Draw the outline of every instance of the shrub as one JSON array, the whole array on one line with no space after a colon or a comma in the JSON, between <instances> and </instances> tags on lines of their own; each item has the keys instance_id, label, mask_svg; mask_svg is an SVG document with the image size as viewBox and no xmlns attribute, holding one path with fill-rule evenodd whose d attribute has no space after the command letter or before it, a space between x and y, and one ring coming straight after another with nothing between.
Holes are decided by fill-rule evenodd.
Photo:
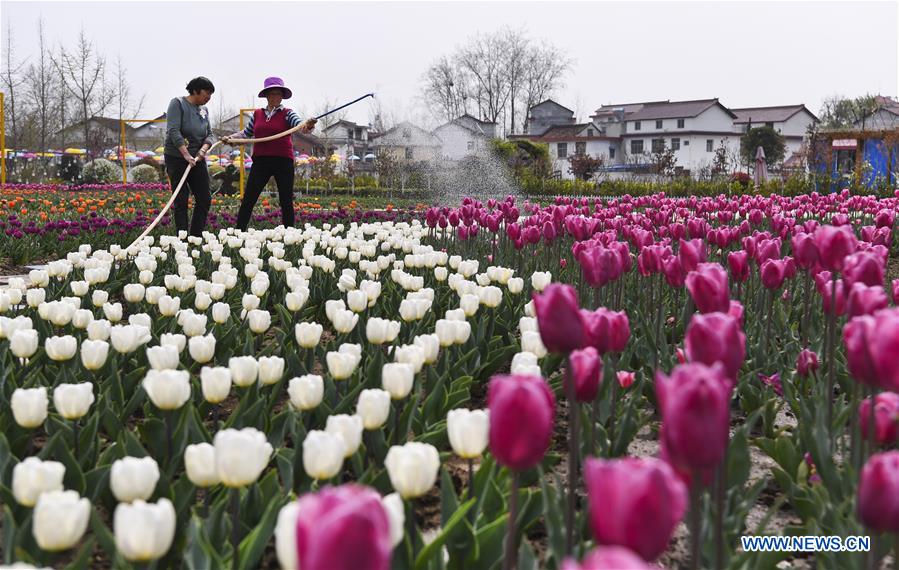
<instances>
[{"instance_id":1,"label":"shrub","mask_svg":"<svg viewBox=\"0 0 899 570\"><path fill-rule=\"evenodd\" d=\"M160 181L160 173L157 167L146 164L139 164L130 169L127 176L129 182L138 183L154 183Z\"/></svg>"},{"instance_id":2,"label":"shrub","mask_svg":"<svg viewBox=\"0 0 899 570\"><path fill-rule=\"evenodd\" d=\"M89 184L110 184L121 180L121 170L116 164L106 159L98 158L86 163L81 173L83 182Z\"/></svg>"}]
</instances>

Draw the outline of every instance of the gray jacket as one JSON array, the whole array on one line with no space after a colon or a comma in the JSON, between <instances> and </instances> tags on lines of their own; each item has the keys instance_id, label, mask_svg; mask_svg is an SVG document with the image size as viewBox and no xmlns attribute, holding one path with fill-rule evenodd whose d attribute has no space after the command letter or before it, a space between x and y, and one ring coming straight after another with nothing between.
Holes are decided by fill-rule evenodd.
<instances>
[{"instance_id":1,"label":"gray jacket","mask_svg":"<svg viewBox=\"0 0 899 570\"><path fill-rule=\"evenodd\" d=\"M199 107L191 103L184 97L176 97L170 101L166 115L167 129L163 154L181 157L179 147L186 144L189 152L192 156L196 155L203 144L212 145L214 141L211 127L206 107Z\"/></svg>"}]
</instances>

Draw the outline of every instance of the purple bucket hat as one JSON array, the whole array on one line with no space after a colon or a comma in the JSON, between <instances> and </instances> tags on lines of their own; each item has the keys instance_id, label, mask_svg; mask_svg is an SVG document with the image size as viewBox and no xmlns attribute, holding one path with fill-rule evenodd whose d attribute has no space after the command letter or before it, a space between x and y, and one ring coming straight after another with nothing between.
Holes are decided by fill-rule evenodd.
<instances>
[{"instance_id":1,"label":"purple bucket hat","mask_svg":"<svg viewBox=\"0 0 899 570\"><path fill-rule=\"evenodd\" d=\"M283 92L283 99L289 99L292 95L292 91L284 85L282 78L272 76L265 79L264 84L264 88L259 92L258 97L264 97L267 90L274 88L280 88Z\"/></svg>"}]
</instances>

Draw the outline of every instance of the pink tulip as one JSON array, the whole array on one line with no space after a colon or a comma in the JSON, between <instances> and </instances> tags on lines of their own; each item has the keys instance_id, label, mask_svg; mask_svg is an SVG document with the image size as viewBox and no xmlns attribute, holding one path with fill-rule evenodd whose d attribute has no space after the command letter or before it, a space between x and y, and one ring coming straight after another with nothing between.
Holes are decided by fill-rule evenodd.
<instances>
[{"instance_id":1,"label":"pink tulip","mask_svg":"<svg viewBox=\"0 0 899 570\"><path fill-rule=\"evenodd\" d=\"M739 251L729 252L727 259L732 279L736 282L745 282L749 277L748 253L743 250L737 250Z\"/></svg>"},{"instance_id":2,"label":"pink tulip","mask_svg":"<svg viewBox=\"0 0 899 570\"><path fill-rule=\"evenodd\" d=\"M725 313L716 312L706 314L694 315L687 328L685 338L685 345L688 358L692 362L696 362L711 366L718 362L722 364L729 379L736 380L746 355L746 337L735 318Z\"/></svg>"},{"instance_id":3,"label":"pink tulip","mask_svg":"<svg viewBox=\"0 0 899 570\"><path fill-rule=\"evenodd\" d=\"M873 531L895 534L899 532L899 451L890 451L873 455L866 463L861 472L859 479L857 495L857 510L858 516L864 526Z\"/></svg>"},{"instance_id":4,"label":"pink tulip","mask_svg":"<svg viewBox=\"0 0 899 570\"><path fill-rule=\"evenodd\" d=\"M775 373L769 376L760 373L759 378L763 384L770 387L778 396L783 397L783 386L781 378L779 373Z\"/></svg>"},{"instance_id":5,"label":"pink tulip","mask_svg":"<svg viewBox=\"0 0 899 570\"><path fill-rule=\"evenodd\" d=\"M566 354L583 346L585 337L583 319L578 306L577 294L574 288L569 285L550 283L541 294L534 293L533 299L539 330L543 344L550 352Z\"/></svg>"},{"instance_id":6,"label":"pink tulip","mask_svg":"<svg viewBox=\"0 0 899 570\"><path fill-rule=\"evenodd\" d=\"M628 315L623 311L616 312L601 307L591 312L582 309L581 313L585 324L585 345L594 346L601 356L607 353L619 353L624 350L630 337L630 329Z\"/></svg>"},{"instance_id":7,"label":"pink tulip","mask_svg":"<svg viewBox=\"0 0 899 570\"><path fill-rule=\"evenodd\" d=\"M899 391L899 361L896 357L899 352L899 308L881 310L873 314L852 318L843 328L843 338L849 371L857 381L870 385L893 391Z\"/></svg>"},{"instance_id":8,"label":"pink tulip","mask_svg":"<svg viewBox=\"0 0 899 570\"><path fill-rule=\"evenodd\" d=\"M796 365L797 374L802 377L805 377L813 373L818 369L819 363L818 357L816 353L808 349L804 349L798 354Z\"/></svg>"},{"instance_id":9,"label":"pink tulip","mask_svg":"<svg viewBox=\"0 0 899 570\"><path fill-rule=\"evenodd\" d=\"M899 305L899 279L894 279L891 283L891 295L892 301L894 305Z\"/></svg>"},{"instance_id":10,"label":"pink tulip","mask_svg":"<svg viewBox=\"0 0 899 570\"><path fill-rule=\"evenodd\" d=\"M824 268L831 271L841 271L846 257L857 250L857 239L850 227L843 225L839 226L820 226L813 236L820 255L819 261Z\"/></svg>"},{"instance_id":11,"label":"pink tulip","mask_svg":"<svg viewBox=\"0 0 899 570\"><path fill-rule=\"evenodd\" d=\"M590 521L594 536L601 549L606 545L622 546L632 550L647 561L653 561L665 551L674 530L683 517L687 506L687 490L668 464L661 460L653 458L627 458L608 461L589 457L585 462L584 477L588 496Z\"/></svg>"},{"instance_id":12,"label":"pink tulip","mask_svg":"<svg viewBox=\"0 0 899 570\"><path fill-rule=\"evenodd\" d=\"M576 399L581 402L592 402L597 396L601 382L602 370L602 360L596 348L590 346L583 349L572 351L569 356L571 371L570 376L574 378Z\"/></svg>"},{"instance_id":13,"label":"pink tulip","mask_svg":"<svg viewBox=\"0 0 899 570\"><path fill-rule=\"evenodd\" d=\"M781 248L782 242L778 237L774 239L764 239L758 242L755 257L757 264L761 267L768 259L779 259L781 256Z\"/></svg>"},{"instance_id":14,"label":"pink tulip","mask_svg":"<svg viewBox=\"0 0 899 570\"><path fill-rule=\"evenodd\" d=\"M794 235L791 241L792 250L798 266L806 270L812 267L819 259L819 253L813 236L806 233L799 233Z\"/></svg>"},{"instance_id":15,"label":"pink tulip","mask_svg":"<svg viewBox=\"0 0 899 570\"><path fill-rule=\"evenodd\" d=\"M616 377L619 384L623 389L627 389L634 383L635 379L635 372L631 371L620 370L616 372Z\"/></svg>"},{"instance_id":16,"label":"pink tulip","mask_svg":"<svg viewBox=\"0 0 899 570\"><path fill-rule=\"evenodd\" d=\"M733 382L727 378L725 368L720 363L710 367L700 363L689 363L675 367L670 376L656 372L656 392L662 418L662 437L673 463L690 470L705 470L717 467L724 455L729 437L729 411Z\"/></svg>"},{"instance_id":17,"label":"pink tulip","mask_svg":"<svg viewBox=\"0 0 899 570\"><path fill-rule=\"evenodd\" d=\"M768 259L761 264L760 272L761 282L765 288L775 290L780 288L783 284L786 278L786 266L783 260L773 259Z\"/></svg>"},{"instance_id":18,"label":"pink tulip","mask_svg":"<svg viewBox=\"0 0 899 570\"><path fill-rule=\"evenodd\" d=\"M695 271L691 271L686 278L686 285L696 307L701 313L720 312L727 312L729 308L729 297L727 273L718 263L701 263Z\"/></svg>"},{"instance_id":19,"label":"pink tulip","mask_svg":"<svg viewBox=\"0 0 899 570\"><path fill-rule=\"evenodd\" d=\"M735 300L731 300L728 312L730 316L737 320L738 323L741 328L744 326L744 306L740 302Z\"/></svg>"},{"instance_id":20,"label":"pink tulip","mask_svg":"<svg viewBox=\"0 0 899 570\"><path fill-rule=\"evenodd\" d=\"M326 487L315 493L308 493L299 499L298 518L296 524L296 541L299 567L305 570L386 570L390 568L392 551L389 520L379 494L371 489L353 483L335 487Z\"/></svg>"},{"instance_id":21,"label":"pink tulip","mask_svg":"<svg viewBox=\"0 0 899 570\"><path fill-rule=\"evenodd\" d=\"M856 282L852 287L850 291L847 303L847 314L849 318L861 315L872 314L876 311L887 307L888 303L888 299L884 291L882 286L878 285L869 287L861 282Z\"/></svg>"},{"instance_id":22,"label":"pink tulip","mask_svg":"<svg viewBox=\"0 0 899 570\"><path fill-rule=\"evenodd\" d=\"M604 546L589 552L580 564L570 558L565 560L561 566L561 570L658 570L656 566L651 566L629 549L617 546Z\"/></svg>"},{"instance_id":23,"label":"pink tulip","mask_svg":"<svg viewBox=\"0 0 899 570\"><path fill-rule=\"evenodd\" d=\"M489 430L489 445L491 451L501 465L517 470L529 469L541 461L548 448L552 434L555 411L555 403L553 395L545 381L540 376L514 375L497 375L492 377L488 386Z\"/></svg>"},{"instance_id":24,"label":"pink tulip","mask_svg":"<svg viewBox=\"0 0 899 570\"><path fill-rule=\"evenodd\" d=\"M588 284L594 287L600 287L618 278L621 272L620 267L620 255L615 251L602 246L595 246L584 249L577 255L577 259L581 266L584 277Z\"/></svg>"},{"instance_id":25,"label":"pink tulip","mask_svg":"<svg viewBox=\"0 0 899 570\"><path fill-rule=\"evenodd\" d=\"M896 442L899 431L899 394L892 392L883 392L875 396L874 416L875 440L878 445L889 446ZM869 439L871 398L865 398L858 407L859 421L863 438Z\"/></svg>"},{"instance_id":26,"label":"pink tulip","mask_svg":"<svg viewBox=\"0 0 899 570\"><path fill-rule=\"evenodd\" d=\"M823 283L819 290L822 297L822 303L825 314L835 314L838 316L845 314L846 296L845 286L843 279L838 279L834 282L829 280Z\"/></svg>"},{"instance_id":27,"label":"pink tulip","mask_svg":"<svg viewBox=\"0 0 899 570\"><path fill-rule=\"evenodd\" d=\"M688 241L681 239L679 242L678 259L684 271L688 272L696 270L699 264L706 260L706 250L705 245L702 239L692 239Z\"/></svg>"}]
</instances>

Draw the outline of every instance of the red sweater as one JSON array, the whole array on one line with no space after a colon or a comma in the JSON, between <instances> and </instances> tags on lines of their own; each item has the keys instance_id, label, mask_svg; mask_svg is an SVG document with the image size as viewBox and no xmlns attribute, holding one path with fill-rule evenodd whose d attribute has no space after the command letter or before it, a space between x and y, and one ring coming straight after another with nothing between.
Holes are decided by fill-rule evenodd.
<instances>
[{"instance_id":1,"label":"red sweater","mask_svg":"<svg viewBox=\"0 0 899 570\"><path fill-rule=\"evenodd\" d=\"M255 109L253 121L254 138L263 138L280 133L290 128L287 119L288 109L284 108L277 110L270 120L266 120L264 108ZM293 159L293 150L292 137L288 135L271 141L254 144L252 156L278 156Z\"/></svg>"}]
</instances>

